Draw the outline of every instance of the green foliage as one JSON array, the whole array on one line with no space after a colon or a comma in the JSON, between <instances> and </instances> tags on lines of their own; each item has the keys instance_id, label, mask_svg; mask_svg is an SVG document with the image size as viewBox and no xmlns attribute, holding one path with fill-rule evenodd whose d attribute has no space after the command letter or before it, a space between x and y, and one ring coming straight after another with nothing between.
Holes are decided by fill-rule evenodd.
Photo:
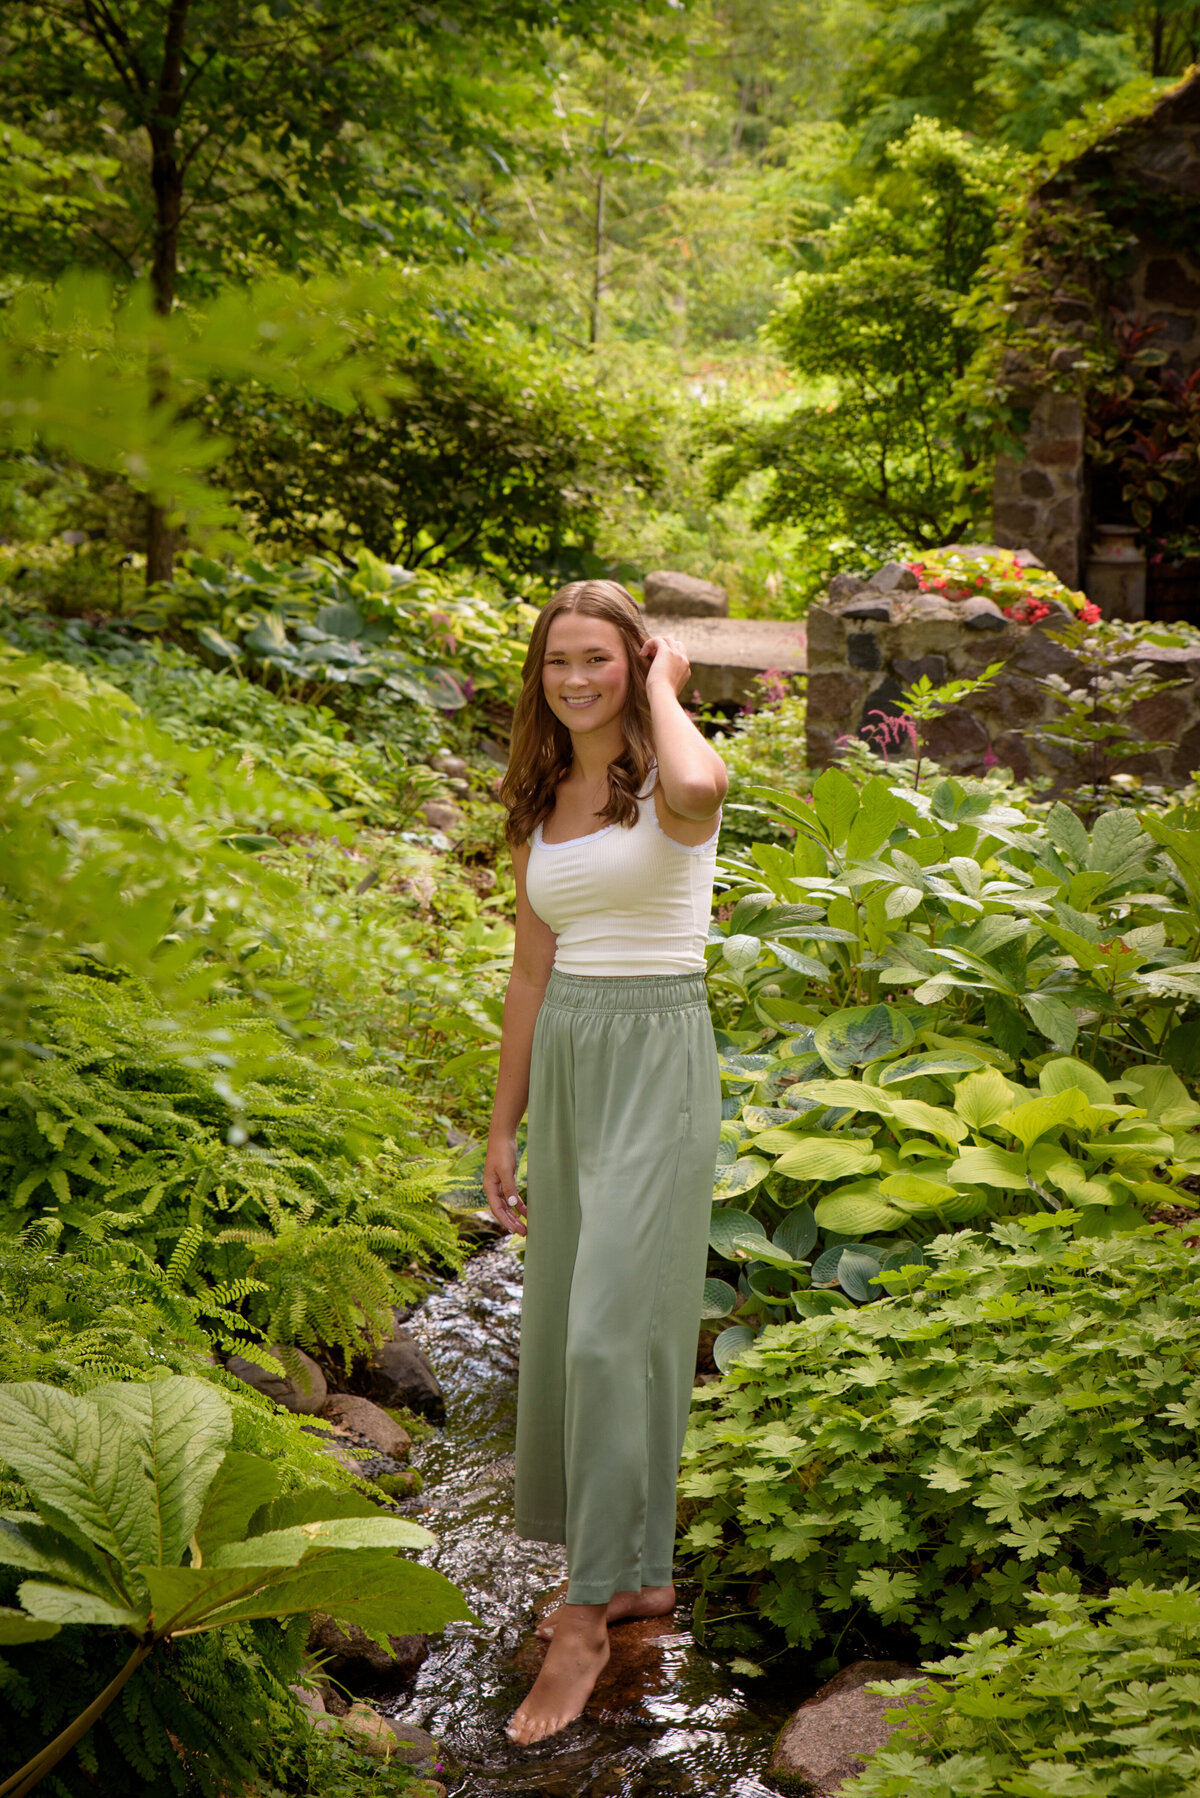
<instances>
[{"instance_id":1,"label":"green foliage","mask_svg":"<svg viewBox=\"0 0 1200 1798\"><path fill-rule=\"evenodd\" d=\"M1027 1597L1036 1620L1019 1625L1008 1642L997 1629L969 1637L952 1658L929 1664L936 1677L887 1746L843 1789L855 1798L938 1798L949 1792L968 1798L999 1798L1003 1795L1105 1798L1146 1790L1162 1798L1185 1798L1193 1791L1200 1736L1196 1698L1196 1670L1200 1644L1200 1589L1183 1581L1160 1590L1139 1581L1096 1601L1062 1586ZM903 1679L870 1688L899 1701L916 1688Z\"/></svg>"},{"instance_id":2,"label":"green foliage","mask_svg":"<svg viewBox=\"0 0 1200 1798\"><path fill-rule=\"evenodd\" d=\"M658 483L657 420L647 400L632 400L539 349L501 317L453 317L435 333L432 319L380 329L373 353L385 359L395 391L384 409L363 406L347 411L277 399L245 383L219 389L205 412L210 424L234 445L224 478L262 540L346 558L360 548L412 569L449 564L497 568L511 577L534 574L556 581L579 571L619 487L644 497Z\"/></svg>"},{"instance_id":3,"label":"green foliage","mask_svg":"<svg viewBox=\"0 0 1200 1798\"><path fill-rule=\"evenodd\" d=\"M845 538L862 543L940 545L971 512L971 481L982 447L982 421L969 416L956 389L975 350L974 326L959 314L992 236L1001 195L1014 170L1010 157L922 119L890 150L895 173L889 186L847 208L816 239L821 266L794 276L769 331L789 369L818 385L811 401L767 419L716 422L711 467L714 490L722 494L757 469L771 476L757 514L763 523L797 522L811 538Z\"/></svg>"},{"instance_id":4,"label":"green foliage","mask_svg":"<svg viewBox=\"0 0 1200 1798\"><path fill-rule=\"evenodd\" d=\"M986 1216L1055 1211L1085 1231L1108 1231L1179 1192L1198 1164L1194 1127L1200 1118L1174 1068L1191 1073L1191 1026L1177 1008L1194 1006L1193 944L1200 925L1200 865L1191 831L1154 814L1103 813L1091 831L1062 803L1042 815L946 780L927 795L875 774L859 786L840 768L818 778L808 803L758 788L766 814L795 833L790 843L760 841L720 862L727 886L707 950L725 1093L712 1242L726 1296L712 1299L709 1316L736 1315L732 1330L797 1311L807 1316L904 1288L930 1234ZM736 1352L749 1338L730 1335L726 1353Z\"/></svg>"},{"instance_id":5,"label":"green foliage","mask_svg":"<svg viewBox=\"0 0 1200 1798\"><path fill-rule=\"evenodd\" d=\"M14 1790L22 1793L46 1775L81 1738L148 1658L176 1636L193 1636L234 1624L302 1616L319 1607L344 1622L355 1622L382 1645L389 1631L438 1629L469 1614L457 1590L432 1569L396 1557L395 1549L429 1547L435 1539L419 1526L386 1514L358 1496L311 1492L285 1496L269 1462L231 1451L232 1417L227 1400L208 1382L171 1376L145 1383L107 1384L80 1398L32 1381L0 1388L0 1459L18 1474L36 1513L8 1513L0 1523L0 1562L27 1575L16 1592L20 1607L0 1613L0 1640L7 1646L42 1641L69 1625L120 1629L135 1637L134 1651L108 1689L13 1778Z\"/></svg>"},{"instance_id":6,"label":"green foliage","mask_svg":"<svg viewBox=\"0 0 1200 1798\"><path fill-rule=\"evenodd\" d=\"M267 564L254 559L228 566L194 556L156 609L174 624L194 632L198 645L223 665L242 665L281 691L314 702L337 700L343 708L365 691L396 709L414 705L454 712L471 698L515 702L533 609L518 601L498 602L484 581L481 591L463 591L463 583L433 573L417 576L359 549L351 568L318 559L305 565Z\"/></svg>"},{"instance_id":7,"label":"green foliage","mask_svg":"<svg viewBox=\"0 0 1200 1798\"><path fill-rule=\"evenodd\" d=\"M1141 1229L1103 1240L1073 1238L1046 1215L994 1225L989 1234L943 1235L927 1246L922 1280L907 1297L772 1328L730 1368L721 1384L703 1389L685 1455L682 1491L690 1502L687 1537L706 1586L749 1584L757 1607L795 1643L835 1636L858 1614L909 1627L924 1644L950 1644L967 1628L1011 1625L1034 1581L1103 1586L1137 1577L1164 1584L1187 1573L1197 1519L1193 1473L1200 1296L1194 1253L1176 1231Z\"/></svg>"}]
</instances>

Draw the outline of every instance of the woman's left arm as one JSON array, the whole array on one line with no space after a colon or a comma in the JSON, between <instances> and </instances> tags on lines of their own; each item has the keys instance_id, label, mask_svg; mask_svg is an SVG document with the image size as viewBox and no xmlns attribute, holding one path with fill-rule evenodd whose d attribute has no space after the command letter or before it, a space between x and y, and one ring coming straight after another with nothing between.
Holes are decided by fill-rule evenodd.
<instances>
[{"instance_id":1,"label":"woman's left arm","mask_svg":"<svg viewBox=\"0 0 1200 1798\"><path fill-rule=\"evenodd\" d=\"M651 660L646 681L660 782L667 805L676 816L701 823L715 817L727 792L728 782L725 766L680 705L678 695L690 675L690 663L682 644L671 636L649 638L640 653Z\"/></svg>"}]
</instances>

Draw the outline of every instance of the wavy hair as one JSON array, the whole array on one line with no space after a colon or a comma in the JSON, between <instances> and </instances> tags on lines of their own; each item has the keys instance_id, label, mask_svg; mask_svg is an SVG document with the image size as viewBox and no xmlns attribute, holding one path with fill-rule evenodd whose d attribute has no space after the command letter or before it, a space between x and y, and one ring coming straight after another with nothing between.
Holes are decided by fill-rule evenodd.
<instances>
[{"instance_id":1,"label":"wavy hair","mask_svg":"<svg viewBox=\"0 0 1200 1798\"><path fill-rule=\"evenodd\" d=\"M608 766L608 801L599 815L606 823L635 824L638 815L637 798L654 759L649 702L646 691L647 664L639 651L648 638L634 600L624 587L610 579L569 582L553 594L535 622L522 671L522 688L514 711L509 764L499 792L507 811L506 836L513 848L522 845L554 809L556 788L572 766L573 751L569 729L551 711L542 688L543 666L549 629L558 616L573 612L615 625L624 643L630 679L625 708L621 720L625 748Z\"/></svg>"}]
</instances>

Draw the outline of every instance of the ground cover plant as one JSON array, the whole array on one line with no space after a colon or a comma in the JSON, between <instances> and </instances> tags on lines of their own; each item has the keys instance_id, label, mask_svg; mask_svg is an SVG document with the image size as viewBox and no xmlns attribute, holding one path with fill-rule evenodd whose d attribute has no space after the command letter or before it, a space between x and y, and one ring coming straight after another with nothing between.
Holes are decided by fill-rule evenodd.
<instances>
[{"instance_id":1,"label":"ground cover plant","mask_svg":"<svg viewBox=\"0 0 1200 1798\"><path fill-rule=\"evenodd\" d=\"M716 1259L705 1302L709 1318L738 1316L717 1344L720 1361L743 1349L761 1322L878 1298L884 1284L901 1289L924 1241L950 1224L1074 1207L1088 1231L1114 1231L1171 1197L1200 1165L1199 1111L1179 1075L1194 1073L1195 945L1200 936L1195 821L1187 807L1142 819L1129 807L1101 813L1090 832L1065 804L1038 809L947 779L925 793L874 774L860 782L836 768L820 776L806 801L760 789L763 810L794 833L791 842L758 842L721 860L726 887L707 950L725 1093L711 1241Z\"/></svg>"},{"instance_id":2,"label":"ground cover plant","mask_svg":"<svg viewBox=\"0 0 1200 1798\"><path fill-rule=\"evenodd\" d=\"M1064 1588L1028 1595L1033 1620L1019 1625L1008 1642L998 1629L967 1637L954 1656L928 1664L937 1681L923 1686L921 1707L909 1711L898 1734L844 1790L859 1798L942 1798L951 1793L978 1798L1000 1798L1000 1794L1096 1794L1101 1798L1137 1792L1180 1798L1193 1791L1200 1744L1200 1717L1196 1703L1196 1667L1200 1638L1200 1590L1183 1579L1163 1589L1137 1582L1117 1587L1098 1600ZM871 1688L898 1699L914 1689L914 1681L897 1681Z\"/></svg>"},{"instance_id":3,"label":"ground cover plant","mask_svg":"<svg viewBox=\"0 0 1200 1798\"><path fill-rule=\"evenodd\" d=\"M967 1630L1015 1625L1030 1588L1093 1593L1136 1579L1163 1586L1188 1575L1196 1526L1194 1389L1200 1345L1200 1287L1194 1250L1175 1229L1147 1227L1100 1240L1073 1234L1079 1212L1029 1216L933 1239L905 1297L780 1325L764 1333L724 1377L701 1392L685 1455L683 1486L690 1526L684 1539L706 1586L741 1592L794 1643L836 1638L859 1616L897 1627L922 1646L951 1645Z\"/></svg>"}]
</instances>

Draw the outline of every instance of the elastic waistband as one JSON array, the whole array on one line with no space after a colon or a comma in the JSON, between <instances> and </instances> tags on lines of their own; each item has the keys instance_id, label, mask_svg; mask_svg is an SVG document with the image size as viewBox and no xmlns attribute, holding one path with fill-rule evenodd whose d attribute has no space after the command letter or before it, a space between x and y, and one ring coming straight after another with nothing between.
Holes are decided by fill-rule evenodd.
<instances>
[{"instance_id":1,"label":"elastic waistband","mask_svg":"<svg viewBox=\"0 0 1200 1798\"><path fill-rule=\"evenodd\" d=\"M553 969L543 1004L557 1009L582 1012L646 1012L679 1011L700 1007L707 1009L706 977L700 972L652 976L580 976Z\"/></svg>"}]
</instances>

